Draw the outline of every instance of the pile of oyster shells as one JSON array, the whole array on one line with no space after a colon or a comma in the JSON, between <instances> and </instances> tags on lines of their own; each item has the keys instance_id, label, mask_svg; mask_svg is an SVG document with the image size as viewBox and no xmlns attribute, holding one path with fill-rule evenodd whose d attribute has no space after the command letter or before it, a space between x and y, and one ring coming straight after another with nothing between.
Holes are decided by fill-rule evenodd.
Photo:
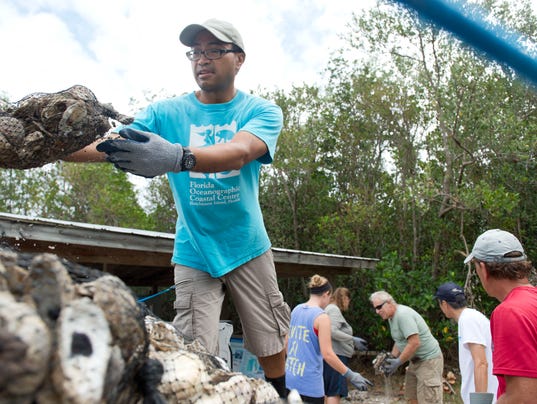
<instances>
[{"instance_id":1,"label":"pile of oyster shells","mask_svg":"<svg viewBox=\"0 0 537 404\"><path fill-rule=\"evenodd\" d=\"M227 402L240 403L279 403L279 398L274 388L267 382L230 371L223 360L210 354L196 341L188 341L171 325L155 316L140 303L130 289L117 277L69 262L52 254L28 254L0 248L0 402L21 403L207 403Z\"/></svg>"}]
</instances>

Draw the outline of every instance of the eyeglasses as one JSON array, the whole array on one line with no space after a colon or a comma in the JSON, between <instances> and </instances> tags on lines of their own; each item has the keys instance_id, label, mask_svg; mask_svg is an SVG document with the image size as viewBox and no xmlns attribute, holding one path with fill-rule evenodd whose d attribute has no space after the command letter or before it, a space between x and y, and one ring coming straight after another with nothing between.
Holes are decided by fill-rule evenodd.
<instances>
[{"instance_id":1,"label":"eyeglasses","mask_svg":"<svg viewBox=\"0 0 537 404\"><path fill-rule=\"evenodd\" d=\"M384 301L384 302L376 306L374 306L374 309L377 311L381 310L383 306L388 302L386 301Z\"/></svg>"},{"instance_id":2,"label":"eyeglasses","mask_svg":"<svg viewBox=\"0 0 537 404\"><path fill-rule=\"evenodd\" d=\"M203 51L199 50L191 50L186 53L187 58L191 61L196 61L200 60L203 54L208 60L214 60L222 58L225 54L230 53L240 53L243 51L231 49L208 49Z\"/></svg>"}]
</instances>

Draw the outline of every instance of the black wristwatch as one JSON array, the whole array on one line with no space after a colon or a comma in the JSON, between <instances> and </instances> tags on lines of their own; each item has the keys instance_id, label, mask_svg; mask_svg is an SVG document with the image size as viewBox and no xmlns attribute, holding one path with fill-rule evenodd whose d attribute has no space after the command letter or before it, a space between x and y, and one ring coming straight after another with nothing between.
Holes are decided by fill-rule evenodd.
<instances>
[{"instance_id":1,"label":"black wristwatch","mask_svg":"<svg viewBox=\"0 0 537 404\"><path fill-rule=\"evenodd\" d=\"M196 163L196 158L189 148L185 147L183 147L183 156L181 162L181 170L184 171L189 171L193 169L195 167Z\"/></svg>"}]
</instances>

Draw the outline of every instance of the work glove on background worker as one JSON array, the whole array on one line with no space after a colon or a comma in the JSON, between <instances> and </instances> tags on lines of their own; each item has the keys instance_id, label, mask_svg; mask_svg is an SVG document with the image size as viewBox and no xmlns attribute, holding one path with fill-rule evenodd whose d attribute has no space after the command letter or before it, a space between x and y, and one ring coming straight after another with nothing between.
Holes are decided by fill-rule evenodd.
<instances>
[{"instance_id":1,"label":"work glove on background worker","mask_svg":"<svg viewBox=\"0 0 537 404\"><path fill-rule=\"evenodd\" d=\"M384 364L383 363L383 368L385 375L389 376L395 373L396 370L400 367L402 363L400 359L398 358L386 358Z\"/></svg>"},{"instance_id":2,"label":"work glove on background worker","mask_svg":"<svg viewBox=\"0 0 537 404\"><path fill-rule=\"evenodd\" d=\"M368 348L366 340L362 338L353 336L353 340L355 349L361 351L367 351Z\"/></svg>"},{"instance_id":3,"label":"work glove on background worker","mask_svg":"<svg viewBox=\"0 0 537 404\"><path fill-rule=\"evenodd\" d=\"M374 384L367 379L363 377L360 373L347 369L346 373L343 376L349 380L351 384L361 391L367 391L369 386L374 386L372 385Z\"/></svg>"}]
</instances>

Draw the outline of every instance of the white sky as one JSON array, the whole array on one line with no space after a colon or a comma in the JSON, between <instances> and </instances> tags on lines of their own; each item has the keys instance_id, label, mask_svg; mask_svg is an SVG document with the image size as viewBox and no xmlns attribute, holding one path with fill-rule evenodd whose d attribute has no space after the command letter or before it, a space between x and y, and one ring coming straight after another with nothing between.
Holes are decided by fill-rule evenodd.
<instances>
[{"instance_id":1,"label":"white sky","mask_svg":"<svg viewBox=\"0 0 537 404\"><path fill-rule=\"evenodd\" d=\"M232 22L240 31L244 39L247 57L236 81L236 86L246 91L261 88L270 89L288 89L294 84L318 82L322 71L327 65L331 51L338 49L342 43L338 36L348 31L345 25L350 22L352 13L374 4L374 0L339 0L332 2L320 0L206 0L201 2L177 0L0 0L0 90L13 102L33 92L56 92L77 84L85 85L93 91L101 102L110 102L120 112L131 113L128 104L131 97L144 102L144 92L155 94L164 91L164 95L179 94L197 89L184 53L187 49L178 40L179 32L188 24L201 22L214 17Z\"/></svg>"},{"instance_id":2,"label":"white sky","mask_svg":"<svg viewBox=\"0 0 537 404\"><path fill-rule=\"evenodd\" d=\"M351 22L351 15L375 4L375 0L207 0L201 2L181 0L0 0L0 95L5 94L12 102L34 92L57 92L78 83L90 88L101 102L110 103L121 113L133 114L128 101L133 98L145 106L145 93L167 96L191 91L197 88L190 69L190 64L184 54L187 49L178 40L179 32L188 24L201 22L216 17L233 23L243 36L247 58L236 80L236 86L245 91L260 89L289 89L294 85L319 83L332 53L344 44L338 37L348 32L347 24ZM537 0L531 0L534 8Z\"/></svg>"},{"instance_id":3,"label":"white sky","mask_svg":"<svg viewBox=\"0 0 537 404\"><path fill-rule=\"evenodd\" d=\"M85 85L93 91L101 102L110 103L120 112L130 114L129 101L132 97L146 106L144 93L169 95L189 92L197 88L184 53L187 49L178 40L179 32L188 24L201 22L215 17L230 21L238 28L244 39L247 57L236 82L237 86L245 91L258 89L289 89L293 85L318 83L333 51L339 49L343 42L338 37L348 32L347 24L351 22L351 15L375 4L375 0L207 0L201 2L177 0L0 0L0 96L3 92L13 102L33 92L53 92L65 89L75 84ZM531 0L534 7L537 0Z\"/></svg>"}]
</instances>

